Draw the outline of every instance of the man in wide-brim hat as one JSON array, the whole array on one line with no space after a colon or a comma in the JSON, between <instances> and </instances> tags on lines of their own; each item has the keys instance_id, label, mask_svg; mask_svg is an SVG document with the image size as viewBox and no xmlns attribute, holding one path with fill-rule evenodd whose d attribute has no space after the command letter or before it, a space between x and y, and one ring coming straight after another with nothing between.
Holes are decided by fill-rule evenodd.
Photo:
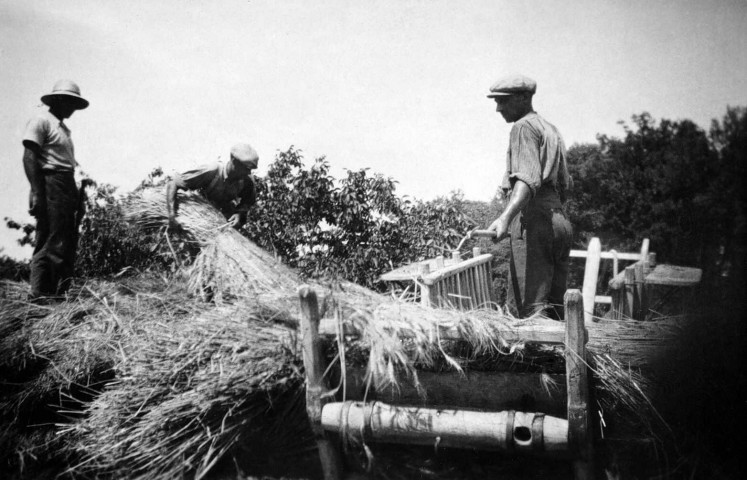
<instances>
[{"instance_id":1,"label":"man in wide-brim hat","mask_svg":"<svg viewBox=\"0 0 747 480\"><path fill-rule=\"evenodd\" d=\"M40 100L50 108L34 116L27 124L23 138L23 165L30 184L29 213L37 219L35 247L31 263L31 299L55 298L65 294L73 278L77 239L77 219L80 208L78 190L74 178L74 172L77 165L70 130L64 121L76 111L87 108L90 103L82 97L77 84L69 80L61 80L55 83L51 92L42 96Z\"/></svg>"}]
</instances>

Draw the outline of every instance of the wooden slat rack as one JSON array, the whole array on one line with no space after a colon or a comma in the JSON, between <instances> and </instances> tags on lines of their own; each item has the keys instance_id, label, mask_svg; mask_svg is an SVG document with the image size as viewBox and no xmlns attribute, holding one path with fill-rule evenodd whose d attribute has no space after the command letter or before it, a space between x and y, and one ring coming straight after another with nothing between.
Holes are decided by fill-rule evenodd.
<instances>
[{"instance_id":1,"label":"wooden slat rack","mask_svg":"<svg viewBox=\"0 0 747 480\"><path fill-rule=\"evenodd\" d=\"M379 280L390 282L401 282L412 283L419 295L422 306L433 308L456 308L462 310L469 310L479 308L493 308L496 304L496 300L491 283L491 266L492 254L482 254L478 246L472 250L472 257L468 259L463 259L459 251L454 251L449 259L442 256L407 265L382 275Z\"/></svg>"}]
</instances>

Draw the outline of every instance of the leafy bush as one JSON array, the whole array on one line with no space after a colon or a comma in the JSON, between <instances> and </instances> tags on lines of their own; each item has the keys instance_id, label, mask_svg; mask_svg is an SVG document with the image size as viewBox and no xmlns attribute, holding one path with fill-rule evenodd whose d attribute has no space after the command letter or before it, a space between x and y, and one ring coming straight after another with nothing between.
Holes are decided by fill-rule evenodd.
<instances>
[{"instance_id":1,"label":"leafy bush","mask_svg":"<svg viewBox=\"0 0 747 480\"><path fill-rule=\"evenodd\" d=\"M29 267L29 261L21 261L11 258L6 255L0 255L0 279L3 279L15 281L28 281L30 272Z\"/></svg>"},{"instance_id":2,"label":"leafy bush","mask_svg":"<svg viewBox=\"0 0 747 480\"><path fill-rule=\"evenodd\" d=\"M93 184L92 195L86 197L86 213L81 223L76 266L77 275L88 277L117 274L130 270L135 271L149 270L172 271L178 266L190 262L198 251L198 247L181 238L175 241L173 234L169 240L163 231L146 231L132 227L124 218L123 209L123 198L116 196L116 187L107 184L97 185ZM155 168L136 190L158 185L165 182L161 168Z\"/></svg>"},{"instance_id":3,"label":"leafy bush","mask_svg":"<svg viewBox=\"0 0 747 480\"><path fill-rule=\"evenodd\" d=\"M709 133L689 121L654 120L648 113L632 116L632 126L623 123L624 134L622 138L598 136L598 144L576 145L569 150L569 166L575 185L568 205L572 221L578 234L577 244L591 236L599 236L606 248L615 248L621 251L637 251L643 238L649 238L660 262L700 266L708 271L720 268L721 272L713 271L716 277L730 270L728 274L737 275L743 266L745 229L745 153L747 146L747 108L729 108L722 122L714 121Z\"/></svg>"},{"instance_id":4,"label":"leafy bush","mask_svg":"<svg viewBox=\"0 0 747 480\"><path fill-rule=\"evenodd\" d=\"M309 169L305 167L301 151L291 147L287 151L278 153L266 176L258 179L258 202L245 229L249 238L276 254L288 264L301 270L305 275L341 277L372 288L383 287L375 282L381 274L397 266L441 254L454 248L466 232L475 226L463 213L461 196L457 195L426 202L401 198L395 194L396 181L378 174L370 174L367 169L348 171L346 177L338 181L329 175L329 165L324 158L317 158Z\"/></svg>"}]
</instances>

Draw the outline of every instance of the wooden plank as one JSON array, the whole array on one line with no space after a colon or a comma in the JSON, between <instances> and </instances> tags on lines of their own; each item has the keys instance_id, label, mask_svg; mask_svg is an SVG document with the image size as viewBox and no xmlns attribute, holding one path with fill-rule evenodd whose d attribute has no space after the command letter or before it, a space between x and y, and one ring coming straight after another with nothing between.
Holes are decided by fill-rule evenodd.
<instances>
[{"instance_id":1,"label":"wooden plank","mask_svg":"<svg viewBox=\"0 0 747 480\"><path fill-rule=\"evenodd\" d=\"M697 268L676 266L672 265L661 264L655 266L652 272L645 276L646 283L658 285L681 286L685 287L697 285L701 280L702 274L702 270Z\"/></svg>"},{"instance_id":2,"label":"wooden plank","mask_svg":"<svg viewBox=\"0 0 747 480\"><path fill-rule=\"evenodd\" d=\"M539 343L562 344L565 340L565 330L564 323L552 320L539 318L519 320L509 326L496 322L496 330L506 341L522 341L530 343ZM455 324L446 324L438 327L441 340L462 340L463 338ZM337 329L335 319L325 318L321 320L319 330L321 335L332 337L336 336ZM353 324L345 321L343 333L348 336L357 336L361 334Z\"/></svg>"},{"instance_id":3,"label":"wooden plank","mask_svg":"<svg viewBox=\"0 0 747 480\"><path fill-rule=\"evenodd\" d=\"M568 398L568 439L569 449L579 457L574 462L574 472L576 480L589 480L593 479L591 420L589 414L589 389L586 348L586 331L584 325L584 306L581 294L577 289L567 290L564 299L566 327L566 375Z\"/></svg>"},{"instance_id":4,"label":"wooden plank","mask_svg":"<svg viewBox=\"0 0 747 480\"><path fill-rule=\"evenodd\" d=\"M489 262L492 257L492 254L484 254L477 257L463 261L458 264L447 266L424 277L423 281L428 284L431 284L470 268L483 263Z\"/></svg>"},{"instance_id":5,"label":"wooden plank","mask_svg":"<svg viewBox=\"0 0 747 480\"><path fill-rule=\"evenodd\" d=\"M565 375L557 374L547 375L548 385L543 385L540 375L521 373L468 371L464 373L453 371L436 372L418 371L418 379L425 396L420 393L409 379L403 379L397 389L387 388L380 391L365 382L365 367L347 367L346 372L346 384L347 400L378 400L393 404L436 408L452 406L463 408L499 411L504 410L535 411L563 417L567 414L567 403ZM332 383L336 383L340 379L331 379Z\"/></svg>"},{"instance_id":6,"label":"wooden plank","mask_svg":"<svg viewBox=\"0 0 747 480\"><path fill-rule=\"evenodd\" d=\"M593 237L590 241L588 247L588 255L586 260L583 284L583 304L585 315L585 320L587 324L593 320L596 293L600 262L601 244L599 238Z\"/></svg>"},{"instance_id":7,"label":"wooden plank","mask_svg":"<svg viewBox=\"0 0 747 480\"><path fill-rule=\"evenodd\" d=\"M421 274L420 270L422 265L428 266L430 264L426 261L424 261L403 266L381 275L378 280L385 281L413 281L420 278Z\"/></svg>"},{"instance_id":8,"label":"wooden plank","mask_svg":"<svg viewBox=\"0 0 747 480\"><path fill-rule=\"evenodd\" d=\"M306 409L313 432L314 431L325 480L342 480L343 474L342 457L332 440L324 430L321 423L324 400L324 394L327 390L323 377L325 367L321 349L321 342L318 331L320 320L316 293L309 286L302 286L299 290L299 297L301 309L301 332L303 351L303 359L306 378Z\"/></svg>"},{"instance_id":9,"label":"wooden plank","mask_svg":"<svg viewBox=\"0 0 747 480\"><path fill-rule=\"evenodd\" d=\"M627 253L619 252L615 253L612 249L611 251L600 252L600 258L604 259L613 260L616 258L619 260L630 261L637 261L641 260L641 255L638 253ZM575 258L588 258L588 251L578 250L571 250L570 257Z\"/></svg>"}]
</instances>

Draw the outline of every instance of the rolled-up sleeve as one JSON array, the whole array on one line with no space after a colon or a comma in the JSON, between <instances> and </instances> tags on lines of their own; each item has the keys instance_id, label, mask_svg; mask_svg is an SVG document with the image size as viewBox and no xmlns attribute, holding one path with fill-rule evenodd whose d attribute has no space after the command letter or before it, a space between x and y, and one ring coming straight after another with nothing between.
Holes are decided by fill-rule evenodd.
<instances>
[{"instance_id":1,"label":"rolled-up sleeve","mask_svg":"<svg viewBox=\"0 0 747 480\"><path fill-rule=\"evenodd\" d=\"M215 168L206 166L174 175L174 180L177 187L181 189L190 190L197 190L208 187L215 176Z\"/></svg>"},{"instance_id":2,"label":"rolled-up sleeve","mask_svg":"<svg viewBox=\"0 0 747 480\"><path fill-rule=\"evenodd\" d=\"M28 141L42 147L45 143L46 136L49 130L49 123L42 117L34 117L27 123L23 138L24 147Z\"/></svg>"},{"instance_id":3,"label":"rolled-up sleeve","mask_svg":"<svg viewBox=\"0 0 747 480\"><path fill-rule=\"evenodd\" d=\"M512 188L516 181L519 180L527 184L531 191L532 197L535 196L542 183L542 175L543 167L539 147L539 139L537 133L529 126L525 124L515 125L510 134L509 163L508 179Z\"/></svg>"}]
</instances>

